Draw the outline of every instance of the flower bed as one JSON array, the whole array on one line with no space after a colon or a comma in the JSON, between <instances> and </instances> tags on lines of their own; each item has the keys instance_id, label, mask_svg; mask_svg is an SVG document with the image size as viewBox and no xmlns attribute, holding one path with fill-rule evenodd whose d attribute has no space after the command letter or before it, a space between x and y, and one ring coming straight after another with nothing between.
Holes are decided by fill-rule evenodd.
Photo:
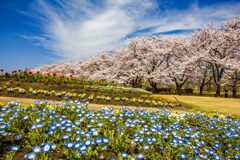
<instances>
[{"instance_id":1,"label":"flower bed","mask_svg":"<svg viewBox=\"0 0 240 160\"><path fill-rule=\"evenodd\" d=\"M227 116L217 115L210 117L205 115L185 113L186 114L172 114L166 111L160 112L148 112L140 110L131 111L126 108L122 108L119 110L108 109L92 110L87 107L87 103L83 103L70 101L61 106L57 105L51 106L45 102L41 101L36 101L36 103L28 106L22 105L18 102L12 102L1 108L0 119L0 156L9 159L87 159L132 159L130 158L141 159L222 159L226 158L239 159L240 139L240 121Z\"/></svg>"},{"instance_id":2,"label":"flower bed","mask_svg":"<svg viewBox=\"0 0 240 160\"><path fill-rule=\"evenodd\" d=\"M107 104L112 104L131 105L159 107L165 106L166 107L174 107L173 100L159 96L156 96L142 95L138 97L115 97L102 95L96 94L98 95L92 94L81 93L51 90L35 89L32 88L26 89L19 87L13 87L15 88L3 86L5 87L0 87L1 91L0 90L0 94L5 95L4 94L17 97L25 97L42 98L46 98L65 99L78 99L82 101L89 101L94 103Z\"/></svg>"},{"instance_id":3,"label":"flower bed","mask_svg":"<svg viewBox=\"0 0 240 160\"><path fill-rule=\"evenodd\" d=\"M149 94L151 93L147 91L142 89L128 87L124 87L118 84L109 83L107 82L94 80L90 80L85 78L77 77L67 77L63 75L58 75L54 73L49 73L46 75L44 75L38 72L39 73L34 73L30 71L15 70L10 73L6 72L3 71L5 70L0 70L0 80L2 81L6 81L24 83L38 83L48 85L53 85L57 84L58 86L61 85L73 85L76 87L77 84L79 90L80 89L86 91L90 91L95 92L100 91L98 92L117 93L123 93L144 94Z\"/></svg>"},{"instance_id":4,"label":"flower bed","mask_svg":"<svg viewBox=\"0 0 240 160\"><path fill-rule=\"evenodd\" d=\"M91 85L103 86L112 85L117 85L115 84L103 81L92 80L81 77L73 77L72 75L66 76L60 74L52 73L42 74L38 72L35 73L30 71L24 70L14 70L11 72L6 72L2 69L0 69L0 80L8 81L9 80L14 80L28 82L33 82L49 84L60 84L58 85L65 84L72 84Z\"/></svg>"}]
</instances>

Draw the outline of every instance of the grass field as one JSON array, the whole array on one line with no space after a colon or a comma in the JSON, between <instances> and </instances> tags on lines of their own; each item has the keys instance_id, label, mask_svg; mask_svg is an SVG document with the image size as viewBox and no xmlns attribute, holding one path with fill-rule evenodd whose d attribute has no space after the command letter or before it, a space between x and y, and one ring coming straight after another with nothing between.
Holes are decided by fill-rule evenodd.
<instances>
[{"instance_id":1,"label":"grass field","mask_svg":"<svg viewBox=\"0 0 240 160\"><path fill-rule=\"evenodd\" d=\"M189 109L193 111L210 112L215 112L234 115L240 117L240 99L234 98L225 98L207 97L193 96L169 95L163 95L166 96L168 98L176 98L184 107L188 107L192 109Z\"/></svg>"}]
</instances>

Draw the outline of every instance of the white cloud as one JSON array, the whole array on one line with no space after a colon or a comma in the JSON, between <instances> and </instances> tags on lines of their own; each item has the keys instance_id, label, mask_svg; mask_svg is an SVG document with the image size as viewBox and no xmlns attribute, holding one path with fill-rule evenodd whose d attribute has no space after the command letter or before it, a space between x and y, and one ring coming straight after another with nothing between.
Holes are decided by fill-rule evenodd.
<instances>
[{"instance_id":1,"label":"white cloud","mask_svg":"<svg viewBox=\"0 0 240 160\"><path fill-rule=\"evenodd\" d=\"M239 13L238 9L239 5L231 5L217 6L206 8L199 8L196 3L191 7L185 11L171 10L164 11L158 10L158 6L156 0L142 0L141 2L136 0L117 0L95 1L95 2L88 0L59 0L55 2L38 0L39 1L33 3L32 8L33 17L37 19L41 25L43 32L42 39L38 36L26 36L23 38L28 39L39 40L44 46L54 51L55 54L70 59L83 58L95 55L101 52L112 50L125 45L127 40L123 38L137 30L139 30L150 27L155 27L155 29L144 33L146 34L150 34L180 29L192 29L201 27L201 25L205 24L217 19L217 23L234 17ZM157 11L154 14L153 11Z\"/></svg>"},{"instance_id":2,"label":"white cloud","mask_svg":"<svg viewBox=\"0 0 240 160\"><path fill-rule=\"evenodd\" d=\"M159 19L161 20L155 23L160 24L153 32L164 32L172 30L176 30L180 29L184 30L188 30L201 28L204 24L211 24L213 23L217 25L221 25L226 21L234 18L240 14L239 7L240 7L240 3L236 4L226 4L214 6L211 6L203 8L199 8L197 4L195 3L189 8L183 11L168 11L166 15L163 17Z\"/></svg>"}]
</instances>

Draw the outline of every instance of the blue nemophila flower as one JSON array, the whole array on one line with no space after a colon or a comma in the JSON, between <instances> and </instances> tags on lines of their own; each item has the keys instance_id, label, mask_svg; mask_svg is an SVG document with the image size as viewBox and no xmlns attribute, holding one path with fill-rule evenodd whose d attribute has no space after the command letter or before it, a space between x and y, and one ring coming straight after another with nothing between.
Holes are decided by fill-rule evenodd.
<instances>
[{"instance_id":1,"label":"blue nemophila flower","mask_svg":"<svg viewBox=\"0 0 240 160\"><path fill-rule=\"evenodd\" d=\"M209 152L212 156L214 153L214 151L213 150L209 150Z\"/></svg>"},{"instance_id":2,"label":"blue nemophila flower","mask_svg":"<svg viewBox=\"0 0 240 160\"><path fill-rule=\"evenodd\" d=\"M15 140L19 140L22 139L23 135L22 137L22 134L16 134L14 137Z\"/></svg>"},{"instance_id":3,"label":"blue nemophila flower","mask_svg":"<svg viewBox=\"0 0 240 160\"><path fill-rule=\"evenodd\" d=\"M25 155L24 154L24 158L28 159L29 160L34 160L36 158L36 154L33 152L31 152L29 153Z\"/></svg>"},{"instance_id":4,"label":"blue nemophila flower","mask_svg":"<svg viewBox=\"0 0 240 160\"><path fill-rule=\"evenodd\" d=\"M144 154L139 153L138 155L137 153L137 157L139 160L143 160L144 158Z\"/></svg>"},{"instance_id":5,"label":"blue nemophila flower","mask_svg":"<svg viewBox=\"0 0 240 160\"><path fill-rule=\"evenodd\" d=\"M129 155L125 152L124 152L120 155L124 158L125 158Z\"/></svg>"},{"instance_id":6,"label":"blue nemophila flower","mask_svg":"<svg viewBox=\"0 0 240 160\"><path fill-rule=\"evenodd\" d=\"M214 159L217 160L221 160L221 157L218 155L214 155Z\"/></svg>"},{"instance_id":7,"label":"blue nemophila flower","mask_svg":"<svg viewBox=\"0 0 240 160\"><path fill-rule=\"evenodd\" d=\"M56 125L55 127L54 125L49 128L52 130L56 129Z\"/></svg>"},{"instance_id":8,"label":"blue nemophila flower","mask_svg":"<svg viewBox=\"0 0 240 160\"><path fill-rule=\"evenodd\" d=\"M34 124L30 126L30 129L36 129L38 127L36 126L38 125Z\"/></svg>"},{"instance_id":9,"label":"blue nemophila flower","mask_svg":"<svg viewBox=\"0 0 240 160\"><path fill-rule=\"evenodd\" d=\"M6 129L7 127L7 125L0 125L0 129Z\"/></svg>"},{"instance_id":10,"label":"blue nemophila flower","mask_svg":"<svg viewBox=\"0 0 240 160\"><path fill-rule=\"evenodd\" d=\"M71 132L72 130L72 128L68 127L68 129L67 127L65 131L67 132Z\"/></svg>"},{"instance_id":11,"label":"blue nemophila flower","mask_svg":"<svg viewBox=\"0 0 240 160\"><path fill-rule=\"evenodd\" d=\"M219 143L215 143L214 146L214 148L218 148L222 145Z\"/></svg>"},{"instance_id":12,"label":"blue nemophila flower","mask_svg":"<svg viewBox=\"0 0 240 160\"><path fill-rule=\"evenodd\" d=\"M32 146L32 151L36 153L39 153L41 151L41 147L37 146L33 147Z\"/></svg>"},{"instance_id":13,"label":"blue nemophila flower","mask_svg":"<svg viewBox=\"0 0 240 160\"><path fill-rule=\"evenodd\" d=\"M78 148L83 145L81 144L83 143L78 142L79 143L74 144L74 148Z\"/></svg>"},{"instance_id":14,"label":"blue nemophila flower","mask_svg":"<svg viewBox=\"0 0 240 160\"><path fill-rule=\"evenodd\" d=\"M37 124L36 128L37 126L37 128L41 128L45 125L43 124Z\"/></svg>"},{"instance_id":15,"label":"blue nemophila flower","mask_svg":"<svg viewBox=\"0 0 240 160\"><path fill-rule=\"evenodd\" d=\"M12 145L14 146L10 146L9 149L9 150L14 151L18 151L20 148L20 146L16 145Z\"/></svg>"},{"instance_id":16,"label":"blue nemophila flower","mask_svg":"<svg viewBox=\"0 0 240 160\"><path fill-rule=\"evenodd\" d=\"M30 117L27 115L23 117L22 120L26 120Z\"/></svg>"},{"instance_id":17,"label":"blue nemophila flower","mask_svg":"<svg viewBox=\"0 0 240 160\"><path fill-rule=\"evenodd\" d=\"M6 115L6 113L2 113L1 112L0 117L5 117Z\"/></svg>"},{"instance_id":18,"label":"blue nemophila flower","mask_svg":"<svg viewBox=\"0 0 240 160\"><path fill-rule=\"evenodd\" d=\"M60 127L62 125L60 123L56 123L56 127Z\"/></svg>"},{"instance_id":19,"label":"blue nemophila flower","mask_svg":"<svg viewBox=\"0 0 240 160\"><path fill-rule=\"evenodd\" d=\"M148 150L150 147L148 145L144 145L143 148L144 150Z\"/></svg>"},{"instance_id":20,"label":"blue nemophila flower","mask_svg":"<svg viewBox=\"0 0 240 160\"><path fill-rule=\"evenodd\" d=\"M67 134L66 134L62 136L62 139L68 139L70 136Z\"/></svg>"},{"instance_id":21,"label":"blue nemophila flower","mask_svg":"<svg viewBox=\"0 0 240 160\"><path fill-rule=\"evenodd\" d=\"M163 146L159 146L159 149L162 150L164 149Z\"/></svg>"},{"instance_id":22,"label":"blue nemophila flower","mask_svg":"<svg viewBox=\"0 0 240 160\"><path fill-rule=\"evenodd\" d=\"M186 159L187 157L185 153L181 152L180 155L180 156L182 159Z\"/></svg>"},{"instance_id":23,"label":"blue nemophila flower","mask_svg":"<svg viewBox=\"0 0 240 160\"><path fill-rule=\"evenodd\" d=\"M95 138L95 142L98 144L102 143L102 138Z\"/></svg>"},{"instance_id":24,"label":"blue nemophila flower","mask_svg":"<svg viewBox=\"0 0 240 160\"><path fill-rule=\"evenodd\" d=\"M49 130L47 134L49 135L53 135L54 133L54 131L53 130Z\"/></svg>"},{"instance_id":25,"label":"blue nemophila flower","mask_svg":"<svg viewBox=\"0 0 240 160\"><path fill-rule=\"evenodd\" d=\"M38 119L35 119L36 123L38 123L42 120L40 118L36 118Z\"/></svg>"},{"instance_id":26,"label":"blue nemophila flower","mask_svg":"<svg viewBox=\"0 0 240 160\"><path fill-rule=\"evenodd\" d=\"M87 140L83 143L87 146L88 146L92 144L93 143L89 140Z\"/></svg>"},{"instance_id":27,"label":"blue nemophila flower","mask_svg":"<svg viewBox=\"0 0 240 160\"><path fill-rule=\"evenodd\" d=\"M86 138L90 138L92 135L88 133L85 135Z\"/></svg>"},{"instance_id":28,"label":"blue nemophila flower","mask_svg":"<svg viewBox=\"0 0 240 160\"><path fill-rule=\"evenodd\" d=\"M109 139L107 138L103 138L102 141L102 143L106 144L109 143Z\"/></svg>"},{"instance_id":29,"label":"blue nemophila flower","mask_svg":"<svg viewBox=\"0 0 240 160\"><path fill-rule=\"evenodd\" d=\"M45 143L42 147L42 152L49 152L51 149L51 145L49 143Z\"/></svg>"},{"instance_id":30,"label":"blue nemophila flower","mask_svg":"<svg viewBox=\"0 0 240 160\"><path fill-rule=\"evenodd\" d=\"M178 143L178 140L175 138L173 138L172 142L176 144Z\"/></svg>"},{"instance_id":31,"label":"blue nemophila flower","mask_svg":"<svg viewBox=\"0 0 240 160\"><path fill-rule=\"evenodd\" d=\"M235 154L234 158L239 159L240 159L240 156L237 154Z\"/></svg>"},{"instance_id":32,"label":"blue nemophila flower","mask_svg":"<svg viewBox=\"0 0 240 160\"><path fill-rule=\"evenodd\" d=\"M80 141L81 138L77 136L75 139L75 141Z\"/></svg>"},{"instance_id":33,"label":"blue nemophila flower","mask_svg":"<svg viewBox=\"0 0 240 160\"><path fill-rule=\"evenodd\" d=\"M142 138L139 138L138 142L144 142L144 138L140 137Z\"/></svg>"},{"instance_id":34,"label":"blue nemophila flower","mask_svg":"<svg viewBox=\"0 0 240 160\"><path fill-rule=\"evenodd\" d=\"M146 140L146 142L152 142L152 138L151 137L147 137Z\"/></svg>"},{"instance_id":35,"label":"blue nemophila flower","mask_svg":"<svg viewBox=\"0 0 240 160\"><path fill-rule=\"evenodd\" d=\"M84 145L80 147L80 151L85 151L87 148L88 147Z\"/></svg>"},{"instance_id":36,"label":"blue nemophila flower","mask_svg":"<svg viewBox=\"0 0 240 160\"><path fill-rule=\"evenodd\" d=\"M74 145L74 143L70 142L66 142L65 145L67 148L72 148Z\"/></svg>"},{"instance_id":37,"label":"blue nemophila flower","mask_svg":"<svg viewBox=\"0 0 240 160\"><path fill-rule=\"evenodd\" d=\"M204 148L205 152L209 153L210 150L206 148L205 149Z\"/></svg>"}]
</instances>

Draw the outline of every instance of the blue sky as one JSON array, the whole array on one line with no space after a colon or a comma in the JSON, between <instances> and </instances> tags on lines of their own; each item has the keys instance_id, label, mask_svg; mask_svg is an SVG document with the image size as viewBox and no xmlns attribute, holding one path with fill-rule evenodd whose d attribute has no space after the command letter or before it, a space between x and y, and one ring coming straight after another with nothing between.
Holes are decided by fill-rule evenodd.
<instances>
[{"instance_id":1,"label":"blue sky","mask_svg":"<svg viewBox=\"0 0 240 160\"><path fill-rule=\"evenodd\" d=\"M1 0L0 9L0 68L7 70L30 68L36 67L43 64L56 62L69 59L82 59L96 55L104 51L110 51L125 46L130 38L137 36L157 34L178 35L191 35L192 31L199 28L204 24L213 23L220 26L225 21L240 15L240 1L234 0L165 0L74 0L22 0Z\"/></svg>"}]
</instances>

